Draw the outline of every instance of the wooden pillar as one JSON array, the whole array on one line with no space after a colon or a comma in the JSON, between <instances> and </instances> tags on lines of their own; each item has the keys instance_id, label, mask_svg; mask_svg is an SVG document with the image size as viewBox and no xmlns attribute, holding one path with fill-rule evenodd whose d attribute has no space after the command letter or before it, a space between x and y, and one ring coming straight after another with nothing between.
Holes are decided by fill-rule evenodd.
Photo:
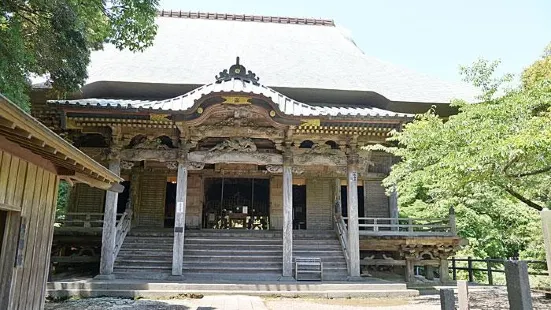
<instances>
[{"instance_id":1,"label":"wooden pillar","mask_svg":"<svg viewBox=\"0 0 551 310\"><path fill-rule=\"evenodd\" d=\"M335 179L334 188L334 204L335 208L334 212L342 216L342 206L341 187L341 180L338 178Z\"/></svg>"},{"instance_id":2,"label":"wooden pillar","mask_svg":"<svg viewBox=\"0 0 551 310\"><path fill-rule=\"evenodd\" d=\"M116 228L116 221L118 197L118 193L110 191L106 192L102 237L101 257L100 264L100 273L99 278L108 279L114 279L113 271L115 256ZM109 170L115 174L120 176L120 158L116 157L110 159L109 166Z\"/></svg>"},{"instance_id":3,"label":"wooden pillar","mask_svg":"<svg viewBox=\"0 0 551 310\"><path fill-rule=\"evenodd\" d=\"M390 218L398 218L399 213L398 204L398 195L396 189L394 189L391 194L389 198L389 214Z\"/></svg>"},{"instance_id":4,"label":"wooden pillar","mask_svg":"<svg viewBox=\"0 0 551 310\"><path fill-rule=\"evenodd\" d=\"M178 164L176 194L176 210L175 214L174 237L173 249L172 270L172 276L181 276L182 274L184 247L185 219L187 191L187 179L188 173L186 164L182 159Z\"/></svg>"},{"instance_id":5,"label":"wooden pillar","mask_svg":"<svg viewBox=\"0 0 551 310\"><path fill-rule=\"evenodd\" d=\"M348 247L350 263L349 270L349 278L360 278L360 262L359 239L358 203L357 185L358 181L358 174L357 170L358 166L358 153L353 153L348 155L347 160L348 184L347 188L348 198L347 204L348 210Z\"/></svg>"},{"instance_id":6,"label":"wooden pillar","mask_svg":"<svg viewBox=\"0 0 551 310\"><path fill-rule=\"evenodd\" d=\"M363 217L370 217L370 211L368 207L369 203L368 186L369 182L365 179L362 181L363 187L364 203L363 210L363 214L360 215Z\"/></svg>"},{"instance_id":7,"label":"wooden pillar","mask_svg":"<svg viewBox=\"0 0 551 310\"><path fill-rule=\"evenodd\" d=\"M292 269L293 233L292 220L293 222L292 197L292 157L289 151L284 153L283 170L283 272L282 274L284 278L292 277Z\"/></svg>"}]
</instances>

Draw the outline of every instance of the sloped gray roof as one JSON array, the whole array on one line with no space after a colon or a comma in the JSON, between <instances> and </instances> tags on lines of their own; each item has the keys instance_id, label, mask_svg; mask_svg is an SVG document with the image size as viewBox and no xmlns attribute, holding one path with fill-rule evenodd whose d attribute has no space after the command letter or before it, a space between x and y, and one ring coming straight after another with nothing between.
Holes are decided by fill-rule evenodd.
<instances>
[{"instance_id":1,"label":"sloped gray roof","mask_svg":"<svg viewBox=\"0 0 551 310\"><path fill-rule=\"evenodd\" d=\"M215 93L240 93L262 95L272 100L284 114L291 116L350 116L373 117L412 117L413 115L389 111L373 107L363 107L359 108L345 107L313 106L292 99L268 87L239 79L233 79L207 84L178 97L164 100L136 100L114 99L100 99L94 98L74 100L48 100L49 103L68 105L93 106L100 107L147 109L169 111L185 111L189 109L203 96Z\"/></svg>"},{"instance_id":2,"label":"sloped gray roof","mask_svg":"<svg viewBox=\"0 0 551 310\"><path fill-rule=\"evenodd\" d=\"M205 84L211 82L214 75L234 61L239 55L243 64L261 78L260 82L271 87L346 90L375 92L392 101L434 103L447 103L456 98L472 101L476 92L465 84L440 81L379 60L364 54L342 30L331 22L296 22L283 18L260 19L253 16L248 19L220 14L211 16L207 14L192 16L188 15L181 17L158 17L156 21L159 27L154 44L141 53L121 51L108 44L103 50L92 53L87 84L102 81L173 84Z\"/></svg>"}]
</instances>

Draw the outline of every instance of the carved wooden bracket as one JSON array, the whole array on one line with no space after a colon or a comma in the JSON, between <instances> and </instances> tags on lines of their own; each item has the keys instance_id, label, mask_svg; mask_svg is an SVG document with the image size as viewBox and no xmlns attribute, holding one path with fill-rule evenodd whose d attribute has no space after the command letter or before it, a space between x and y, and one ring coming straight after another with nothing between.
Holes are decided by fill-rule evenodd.
<instances>
[{"instance_id":1,"label":"carved wooden bracket","mask_svg":"<svg viewBox=\"0 0 551 310\"><path fill-rule=\"evenodd\" d=\"M266 165L266 170L270 173L275 174L279 174L283 173L283 165ZM292 168L293 175L294 174L300 175L304 173L304 169L302 167L294 166Z\"/></svg>"},{"instance_id":2,"label":"carved wooden bracket","mask_svg":"<svg viewBox=\"0 0 551 310\"><path fill-rule=\"evenodd\" d=\"M198 162L186 162L186 166L187 170L201 170L204 168L205 164L206 163ZM177 170L178 168L178 161L174 162L175 161L171 161L166 163L166 167L170 170Z\"/></svg>"},{"instance_id":3,"label":"carved wooden bracket","mask_svg":"<svg viewBox=\"0 0 551 310\"><path fill-rule=\"evenodd\" d=\"M132 169L135 163L131 161L121 160L121 169L124 170L128 170Z\"/></svg>"}]
</instances>

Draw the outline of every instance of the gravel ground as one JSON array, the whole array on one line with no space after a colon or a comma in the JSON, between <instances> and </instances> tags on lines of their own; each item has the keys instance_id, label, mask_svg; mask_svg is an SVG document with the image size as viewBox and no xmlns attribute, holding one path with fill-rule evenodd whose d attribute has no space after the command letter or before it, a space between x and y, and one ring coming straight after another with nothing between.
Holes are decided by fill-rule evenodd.
<instances>
[{"instance_id":1,"label":"gravel ground","mask_svg":"<svg viewBox=\"0 0 551 310\"><path fill-rule=\"evenodd\" d=\"M150 310L163 310L167 309L174 310L231 310L235 309L242 310L250 309L257 310L295 309L300 310L308 309L317 310L349 310L366 309L389 310L440 310L439 295L429 295L406 299L321 299L299 298L265 298L263 301L260 297L250 296L223 295L225 296L207 296L201 299L187 299L153 300L142 299L138 300L110 298L99 298L76 300L70 300L63 302L47 302L45 310L92 310L115 309ZM505 287L473 291L470 294L470 300L471 310L483 309L502 310L509 309ZM551 299L545 299L543 294L533 293L534 310L551 310Z\"/></svg>"}]
</instances>

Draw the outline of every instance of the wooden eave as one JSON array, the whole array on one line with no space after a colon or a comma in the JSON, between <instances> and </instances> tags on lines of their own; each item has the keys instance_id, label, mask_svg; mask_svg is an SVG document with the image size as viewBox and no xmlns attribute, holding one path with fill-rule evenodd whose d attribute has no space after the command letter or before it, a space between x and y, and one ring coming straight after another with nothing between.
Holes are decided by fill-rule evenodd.
<instances>
[{"instance_id":1,"label":"wooden eave","mask_svg":"<svg viewBox=\"0 0 551 310\"><path fill-rule=\"evenodd\" d=\"M175 123L190 121L201 117L202 110L223 102L219 97L235 95L235 92L217 92L204 95L187 110L167 110L147 108L137 108L118 106L85 105L79 106L56 106L64 112L63 128L72 123L78 128L86 127L119 126L141 128L176 128ZM242 95L251 98L250 104L259 106L268 110L273 121L285 126L296 126L296 133L314 133L347 135L386 136L391 130L400 128L402 124L412 119L408 117L377 115L366 116L358 115L288 115L282 112L277 105L264 95L243 93ZM303 126L313 120L318 122L319 126ZM166 115L165 120L151 119L157 115Z\"/></svg>"},{"instance_id":2,"label":"wooden eave","mask_svg":"<svg viewBox=\"0 0 551 310\"><path fill-rule=\"evenodd\" d=\"M73 182L85 183L91 186L108 190L120 191L122 187L119 183L122 179L97 162L89 157L60 137L34 118L22 110L0 94L0 135L24 148L29 150L54 164L57 169L57 174L63 179Z\"/></svg>"}]
</instances>

